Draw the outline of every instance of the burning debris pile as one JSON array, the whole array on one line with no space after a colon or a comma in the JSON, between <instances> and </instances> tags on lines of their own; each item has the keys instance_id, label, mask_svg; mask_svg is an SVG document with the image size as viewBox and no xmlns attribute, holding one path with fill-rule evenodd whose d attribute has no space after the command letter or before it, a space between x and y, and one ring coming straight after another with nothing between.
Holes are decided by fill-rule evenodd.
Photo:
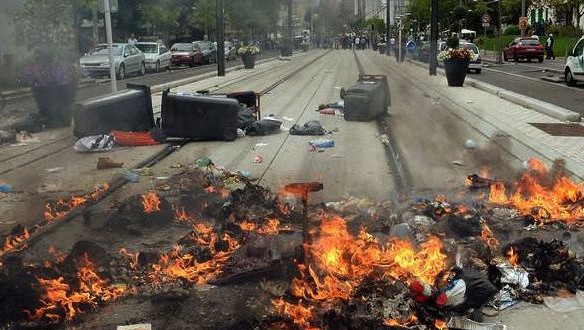
<instances>
[{"instance_id":1,"label":"burning debris pile","mask_svg":"<svg viewBox=\"0 0 584 330\"><path fill-rule=\"evenodd\" d=\"M230 278L273 267L275 261L295 264L297 271L289 275L290 284L284 294L280 291L258 299L265 303L267 317L252 315L243 323L283 329L446 329L450 316L470 313L476 320L482 307L489 305L501 310L519 300L541 303L543 295L554 295L560 290L576 291L584 288L584 261L575 254L574 243L584 212L583 186L571 181L560 171L547 172L541 163L531 159L527 171L512 185L480 175L470 175L467 180L468 191L453 197L419 198L400 206L351 197L339 202L307 207L308 193L322 189L322 183L288 185L285 192L276 194L240 175L205 161L170 179L162 191L153 190L125 199L112 210L84 215L98 235L124 234L132 243L122 246L79 241L68 254L53 252L52 261L26 262L16 252L25 253L29 234L26 228L16 228L5 240L0 281L0 323L32 327L67 322L83 322L83 315L101 305L130 296L156 301L188 299L195 285L228 283ZM165 244L142 244L155 235L165 236ZM74 209L77 202L63 202ZM51 207L52 213L67 211Z\"/></svg>"}]
</instances>

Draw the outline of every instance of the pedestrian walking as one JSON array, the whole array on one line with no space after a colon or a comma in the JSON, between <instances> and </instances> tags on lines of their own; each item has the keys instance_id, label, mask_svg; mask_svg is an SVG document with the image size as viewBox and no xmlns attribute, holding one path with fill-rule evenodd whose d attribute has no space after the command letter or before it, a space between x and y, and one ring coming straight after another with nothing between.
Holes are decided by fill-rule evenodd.
<instances>
[{"instance_id":1,"label":"pedestrian walking","mask_svg":"<svg viewBox=\"0 0 584 330\"><path fill-rule=\"evenodd\" d=\"M354 45L353 49L356 50L360 47L360 38L357 36L354 41Z\"/></svg>"},{"instance_id":2,"label":"pedestrian walking","mask_svg":"<svg viewBox=\"0 0 584 330\"><path fill-rule=\"evenodd\" d=\"M546 59L554 59L555 61L555 55L553 49L553 48L555 41L553 34L549 34L549 36L546 43Z\"/></svg>"},{"instance_id":3,"label":"pedestrian walking","mask_svg":"<svg viewBox=\"0 0 584 330\"><path fill-rule=\"evenodd\" d=\"M133 45L135 45L138 41L135 36L134 34L131 34L130 38L128 40L128 44Z\"/></svg>"},{"instance_id":4,"label":"pedestrian walking","mask_svg":"<svg viewBox=\"0 0 584 330\"><path fill-rule=\"evenodd\" d=\"M366 45L367 41L366 37L362 37L361 42L361 49L364 50L366 49Z\"/></svg>"}]
</instances>

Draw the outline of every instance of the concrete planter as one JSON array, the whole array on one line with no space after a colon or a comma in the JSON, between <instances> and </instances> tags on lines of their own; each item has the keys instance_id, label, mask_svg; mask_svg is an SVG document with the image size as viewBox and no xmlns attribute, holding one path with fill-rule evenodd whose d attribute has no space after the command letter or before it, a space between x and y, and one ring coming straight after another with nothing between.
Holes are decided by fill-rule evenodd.
<instances>
[{"instance_id":1,"label":"concrete planter","mask_svg":"<svg viewBox=\"0 0 584 330\"><path fill-rule=\"evenodd\" d=\"M72 117L72 110L75 99L77 88L77 82L67 85L36 86L31 88L41 117L45 125L49 128L66 127L71 125Z\"/></svg>"},{"instance_id":2,"label":"concrete planter","mask_svg":"<svg viewBox=\"0 0 584 330\"><path fill-rule=\"evenodd\" d=\"M242 57L243 62L245 70L246 69L254 69L256 60L256 55L254 54L243 54Z\"/></svg>"},{"instance_id":3,"label":"concrete planter","mask_svg":"<svg viewBox=\"0 0 584 330\"><path fill-rule=\"evenodd\" d=\"M450 59L445 61L444 62L444 68L449 87L461 87L463 86L468 69L470 61L469 59Z\"/></svg>"}]
</instances>

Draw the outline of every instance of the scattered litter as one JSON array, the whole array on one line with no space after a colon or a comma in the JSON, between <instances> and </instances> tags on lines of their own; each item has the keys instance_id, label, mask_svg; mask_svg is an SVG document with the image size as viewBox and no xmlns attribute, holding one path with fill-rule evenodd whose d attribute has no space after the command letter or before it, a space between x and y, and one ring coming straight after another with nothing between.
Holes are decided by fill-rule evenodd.
<instances>
[{"instance_id":1,"label":"scattered litter","mask_svg":"<svg viewBox=\"0 0 584 330\"><path fill-rule=\"evenodd\" d=\"M13 143L15 144L10 144L11 147L19 147L26 146L29 144L25 143Z\"/></svg>"},{"instance_id":2,"label":"scattered litter","mask_svg":"<svg viewBox=\"0 0 584 330\"><path fill-rule=\"evenodd\" d=\"M459 166L463 166L465 165L463 161L461 160L453 160L452 163L452 165Z\"/></svg>"},{"instance_id":3,"label":"scattered litter","mask_svg":"<svg viewBox=\"0 0 584 330\"><path fill-rule=\"evenodd\" d=\"M170 188L169 181L169 177L155 177L154 182L154 189L161 190L169 190Z\"/></svg>"},{"instance_id":4,"label":"scattered litter","mask_svg":"<svg viewBox=\"0 0 584 330\"><path fill-rule=\"evenodd\" d=\"M255 164L259 164L263 162L263 157L261 155L257 154L256 154L253 159L253 163Z\"/></svg>"},{"instance_id":5,"label":"scattered litter","mask_svg":"<svg viewBox=\"0 0 584 330\"><path fill-rule=\"evenodd\" d=\"M315 120L311 120L311 121L306 122L303 126L295 125L290 128L290 134L293 135L323 135L327 132L326 131L322 126L320 122Z\"/></svg>"},{"instance_id":6,"label":"scattered litter","mask_svg":"<svg viewBox=\"0 0 584 330\"><path fill-rule=\"evenodd\" d=\"M517 292L509 285L505 285L497 294L495 297L493 307L498 311L502 311L511 307L519 303L518 296Z\"/></svg>"},{"instance_id":7,"label":"scattered litter","mask_svg":"<svg viewBox=\"0 0 584 330\"><path fill-rule=\"evenodd\" d=\"M134 171L142 176L153 176L154 174L154 172L152 168L148 167L144 168L142 168L134 170Z\"/></svg>"},{"instance_id":8,"label":"scattered litter","mask_svg":"<svg viewBox=\"0 0 584 330\"><path fill-rule=\"evenodd\" d=\"M281 130L282 122L274 117L268 116L260 120L255 122L246 129L246 135L255 136L266 135L276 133Z\"/></svg>"},{"instance_id":9,"label":"scattered litter","mask_svg":"<svg viewBox=\"0 0 584 330\"><path fill-rule=\"evenodd\" d=\"M82 153L93 152L102 152L110 150L114 147L115 140L112 136L108 135L99 135L93 136L84 137L78 140L73 147L75 151Z\"/></svg>"},{"instance_id":10,"label":"scattered litter","mask_svg":"<svg viewBox=\"0 0 584 330\"><path fill-rule=\"evenodd\" d=\"M62 167L57 167L53 168L46 169L44 170L48 173L57 173L62 171L65 169Z\"/></svg>"},{"instance_id":11,"label":"scattered litter","mask_svg":"<svg viewBox=\"0 0 584 330\"><path fill-rule=\"evenodd\" d=\"M467 139L469 140L466 140L464 145L466 149L473 150L478 148L478 143L475 141L471 139Z\"/></svg>"},{"instance_id":12,"label":"scattered litter","mask_svg":"<svg viewBox=\"0 0 584 330\"><path fill-rule=\"evenodd\" d=\"M40 193L47 193L58 192L62 191L62 187L61 187L60 183L56 183L44 182L37 188L37 192Z\"/></svg>"},{"instance_id":13,"label":"scattered litter","mask_svg":"<svg viewBox=\"0 0 584 330\"><path fill-rule=\"evenodd\" d=\"M6 131L0 130L0 144L2 144L15 141L16 136L13 134Z\"/></svg>"},{"instance_id":14,"label":"scattered litter","mask_svg":"<svg viewBox=\"0 0 584 330\"><path fill-rule=\"evenodd\" d=\"M179 163L176 163L172 165L171 164L170 168L177 169L179 169L183 167L183 165Z\"/></svg>"},{"instance_id":15,"label":"scattered litter","mask_svg":"<svg viewBox=\"0 0 584 330\"><path fill-rule=\"evenodd\" d=\"M467 104L471 104L475 102L471 100L467 100L466 102Z\"/></svg>"},{"instance_id":16,"label":"scattered litter","mask_svg":"<svg viewBox=\"0 0 584 330\"><path fill-rule=\"evenodd\" d=\"M385 145L388 146L390 143L389 136L387 134L383 134L379 137L381 138L381 142Z\"/></svg>"},{"instance_id":17,"label":"scattered litter","mask_svg":"<svg viewBox=\"0 0 584 330\"><path fill-rule=\"evenodd\" d=\"M334 140L330 139L320 139L316 140L313 140L309 142L309 146L310 145L315 148L333 148L335 145Z\"/></svg>"},{"instance_id":18,"label":"scattered litter","mask_svg":"<svg viewBox=\"0 0 584 330\"><path fill-rule=\"evenodd\" d=\"M237 173L247 178L250 178L252 175L250 171L244 170L241 170L237 171Z\"/></svg>"},{"instance_id":19,"label":"scattered litter","mask_svg":"<svg viewBox=\"0 0 584 330\"><path fill-rule=\"evenodd\" d=\"M331 108L324 108L319 110L319 113L323 115L335 115L335 109Z\"/></svg>"},{"instance_id":20,"label":"scattered litter","mask_svg":"<svg viewBox=\"0 0 584 330\"><path fill-rule=\"evenodd\" d=\"M13 187L11 185L7 184L0 184L0 193L12 193L13 191Z\"/></svg>"},{"instance_id":21,"label":"scattered litter","mask_svg":"<svg viewBox=\"0 0 584 330\"><path fill-rule=\"evenodd\" d=\"M537 224L534 223L529 225L525 227L524 226L524 230L529 231L537 231L538 227Z\"/></svg>"},{"instance_id":22,"label":"scattered litter","mask_svg":"<svg viewBox=\"0 0 584 330\"><path fill-rule=\"evenodd\" d=\"M239 110L238 117L238 122L237 127L240 129L244 130L244 131L252 125L257 121L257 118L255 112L250 108L242 108Z\"/></svg>"},{"instance_id":23,"label":"scattered litter","mask_svg":"<svg viewBox=\"0 0 584 330\"><path fill-rule=\"evenodd\" d=\"M139 174L132 171L124 171L123 176L123 177L126 181L134 183L138 183L140 180L140 176Z\"/></svg>"},{"instance_id":24,"label":"scattered litter","mask_svg":"<svg viewBox=\"0 0 584 330\"><path fill-rule=\"evenodd\" d=\"M118 131L114 130L109 134L114 137L116 144L122 146L148 146L160 144L160 142L154 139L150 132L130 132Z\"/></svg>"},{"instance_id":25,"label":"scattered litter","mask_svg":"<svg viewBox=\"0 0 584 330\"><path fill-rule=\"evenodd\" d=\"M26 131L20 131L20 132L16 134L16 141L19 143L37 143L41 142L39 138L34 136L30 133Z\"/></svg>"},{"instance_id":26,"label":"scattered litter","mask_svg":"<svg viewBox=\"0 0 584 330\"><path fill-rule=\"evenodd\" d=\"M98 170L110 169L115 168L119 168L123 166L123 162L116 162L110 158L108 157L99 157L98 161L96 166Z\"/></svg>"},{"instance_id":27,"label":"scattered litter","mask_svg":"<svg viewBox=\"0 0 584 330\"><path fill-rule=\"evenodd\" d=\"M269 145L266 143L258 143L254 146L257 148Z\"/></svg>"},{"instance_id":28,"label":"scattered litter","mask_svg":"<svg viewBox=\"0 0 584 330\"><path fill-rule=\"evenodd\" d=\"M241 137L245 137L246 135L244 130L240 128L238 128L237 131L237 136L241 138Z\"/></svg>"},{"instance_id":29,"label":"scattered litter","mask_svg":"<svg viewBox=\"0 0 584 330\"><path fill-rule=\"evenodd\" d=\"M501 263L497 265L498 270L502 273L501 282L502 283L510 284L514 285L518 285L525 290L529 284L529 276L526 270L520 267L516 266L515 267L507 263Z\"/></svg>"},{"instance_id":30,"label":"scattered litter","mask_svg":"<svg viewBox=\"0 0 584 330\"><path fill-rule=\"evenodd\" d=\"M457 316L451 318L447 325L448 329L472 330L506 330L507 326L502 323L487 323L477 322L470 320L465 317Z\"/></svg>"},{"instance_id":31,"label":"scattered litter","mask_svg":"<svg viewBox=\"0 0 584 330\"><path fill-rule=\"evenodd\" d=\"M210 158L204 157L196 160L195 165L200 168L212 166L213 164L212 160Z\"/></svg>"},{"instance_id":32,"label":"scattered litter","mask_svg":"<svg viewBox=\"0 0 584 330\"><path fill-rule=\"evenodd\" d=\"M344 158L344 157L343 155L335 154L331 154L330 157L333 158Z\"/></svg>"},{"instance_id":33,"label":"scattered litter","mask_svg":"<svg viewBox=\"0 0 584 330\"><path fill-rule=\"evenodd\" d=\"M121 326L117 326L117 330L152 330L152 328L151 324L147 323L149 324L138 324Z\"/></svg>"},{"instance_id":34,"label":"scattered litter","mask_svg":"<svg viewBox=\"0 0 584 330\"><path fill-rule=\"evenodd\" d=\"M287 121L292 121L290 122L294 121L294 118L292 118L284 116L283 119Z\"/></svg>"}]
</instances>

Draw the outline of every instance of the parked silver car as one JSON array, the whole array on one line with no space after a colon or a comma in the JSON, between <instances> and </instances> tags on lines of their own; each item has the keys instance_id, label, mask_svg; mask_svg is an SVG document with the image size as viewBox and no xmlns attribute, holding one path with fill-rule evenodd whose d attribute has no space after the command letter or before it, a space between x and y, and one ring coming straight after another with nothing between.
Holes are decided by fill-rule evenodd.
<instances>
[{"instance_id":1,"label":"parked silver car","mask_svg":"<svg viewBox=\"0 0 584 330\"><path fill-rule=\"evenodd\" d=\"M115 43L112 47L115 65L117 79L122 80L130 73L137 73L144 76L146 70L145 61L145 56L138 48L133 45L122 43ZM80 59L80 66L82 71L89 76L109 76L110 69L107 44L99 44L91 52Z\"/></svg>"},{"instance_id":2,"label":"parked silver car","mask_svg":"<svg viewBox=\"0 0 584 330\"><path fill-rule=\"evenodd\" d=\"M163 44L154 42L137 42L136 47L140 49L145 56L145 62L147 70L152 70L158 72L164 69L170 69L171 55L170 51Z\"/></svg>"}]
</instances>

